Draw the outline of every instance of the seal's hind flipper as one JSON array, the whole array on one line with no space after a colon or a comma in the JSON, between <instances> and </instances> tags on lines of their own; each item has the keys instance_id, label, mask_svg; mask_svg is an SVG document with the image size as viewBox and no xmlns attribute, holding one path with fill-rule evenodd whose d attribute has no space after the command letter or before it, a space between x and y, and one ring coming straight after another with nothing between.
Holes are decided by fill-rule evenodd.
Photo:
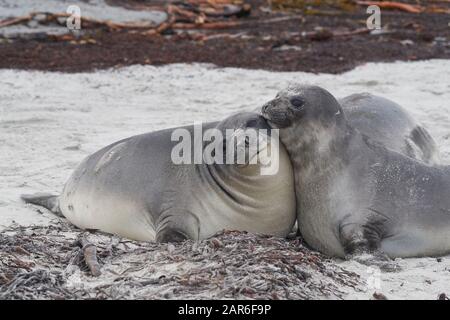
<instances>
[{"instance_id":1,"label":"seal's hind flipper","mask_svg":"<svg viewBox=\"0 0 450 320\"><path fill-rule=\"evenodd\" d=\"M24 202L33 204L41 206L60 216L62 216L59 206L58 196L46 193L35 193L37 194L27 195L21 195L21 198Z\"/></svg>"},{"instance_id":2,"label":"seal's hind flipper","mask_svg":"<svg viewBox=\"0 0 450 320\"><path fill-rule=\"evenodd\" d=\"M428 164L438 164L439 160L439 154L437 145L434 140L431 136L426 129L420 126L418 126L413 129L411 133L410 138L417 146L421 151L423 155L424 161Z\"/></svg>"}]
</instances>

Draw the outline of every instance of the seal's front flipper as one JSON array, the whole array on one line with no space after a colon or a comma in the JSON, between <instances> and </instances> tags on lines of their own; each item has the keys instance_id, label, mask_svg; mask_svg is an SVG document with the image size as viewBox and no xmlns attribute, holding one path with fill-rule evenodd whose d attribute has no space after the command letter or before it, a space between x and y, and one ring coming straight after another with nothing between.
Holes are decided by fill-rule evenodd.
<instances>
[{"instance_id":1,"label":"seal's front flipper","mask_svg":"<svg viewBox=\"0 0 450 320\"><path fill-rule=\"evenodd\" d=\"M369 266L375 266L386 272L394 272L402 270L389 256L380 250L381 232L382 228L381 227L380 221L377 222L371 219L363 225L355 222L344 219L344 220L339 227L339 235L341 243L344 249L346 260L354 260L362 264ZM349 219L354 216L348 215Z\"/></svg>"},{"instance_id":2,"label":"seal's front flipper","mask_svg":"<svg viewBox=\"0 0 450 320\"><path fill-rule=\"evenodd\" d=\"M179 230L178 230L171 228L167 228L157 234L156 239L157 242L165 243L172 242L182 242L188 239L188 236L183 233Z\"/></svg>"},{"instance_id":3,"label":"seal's front flipper","mask_svg":"<svg viewBox=\"0 0 450 320\"><path fill-rule=\"evenodd\" d=\"M416 126L412 131L410 135L411 140L420 150L423 156L423 160L428 164L434 165L439 164L440 158L438 148L436 143L426 129L420 126Z\"/></svg>"},{"instance_id":4,"label":"seal's front flipper","mask_svg":"<svg viewBox=\"0 0 450 320\"><path fill-rule=\"evenodd\" d=\"M37 194L27 195L21 195L21 198L24 202L33 204L41 206L49 210L53 213L59 216L62 216L59 206L58 196L46 193L35 193Z\"/></svg>"},{"instance_id":5,"label":"seal's front flipper","mask_svg":"<svg viewBox=\"0 0 450 320\"><path fill-rule=\"evenodd\" d=\"M378 250L374 252L365 252L361 251L346 255L345 260L353 260L361 264L368 266L376 267L385 272L397 272L401 271L401 267L387 256L386 254Z\"/></svg>"},{"instance_id":6,"label":"seal's front flipper","mask_svg":"<svg viewBox=\"0 0 450 320\"><path fill-rule=\"evenodd\" d=\"M199 239L200 229L200 225L199 220L196 215L190 212L186 211L182 211L176 210L177 211L164 212L160 217L157 223L156 235L155 242L181 242L188 239L197 240Z\"/></svg>"}]
</instances>

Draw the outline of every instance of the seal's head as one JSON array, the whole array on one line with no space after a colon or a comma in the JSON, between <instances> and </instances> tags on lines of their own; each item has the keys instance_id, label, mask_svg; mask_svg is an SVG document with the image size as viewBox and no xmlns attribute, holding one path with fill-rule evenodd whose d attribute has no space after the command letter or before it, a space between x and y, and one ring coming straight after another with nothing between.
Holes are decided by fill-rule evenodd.
<instances>
[{"instance_id":1,"label":"seal's head","mask_svg":"<svg viewBox=\"0 0 450 320\"><path fill-rule=\"evenodd\" d=\"M333 95L324 89L317 86L295 85L288 88L278 93L275 98L264 105L261 110L261 114L267 121L271 127L280 129L280 138L290 154L291 158L305 152L313 157L318 153L324 154L330 150L333 146L337 146L336 141L347 135L343 134L347 127L345 117L340 105Z\"/></svg>"},{"instance_id":2,"label":"seal's head","mask_svg":"<svg viewBox=\"0 0 450 320\"><path fill-rule=\"evenodd\" d=\"M264 118L259 114L255 112L241 112L230 116L219 122L216 128L222 133L223 138L221 155L214 154L214 156L223 159L222 164L229 165L243 171L250 173L254 171L258 173L261 166L268 166L275 157L278 158L278 141L273 142L272 129Z\"/></svg>"},{"instance_id":3,"label":"seal's head","mask_svg":"<svg viewBox=\"0 0 450 320\"><path fill-rule=\"evenodd\" d=\"M289 127L293 125L301 125L302 123L311 122L326 127L331 125L343 123L345 118L340 105L333 95L326 90L317 86L295 85L279 92L275 98L264 105L261 110L263 117L268 120L269 124L273 127L280 128L280 129Z\"/></svg>"},{"instance_id":4,"label":"seal's head","mask_svg":"<svg viewBox=\"0 0 450 320\"><path fill-rule=\"evenodd\" d=\"M268 129L272 128L267 124L267 122L261 115L256 112L239 112L229 116L218 123L217 128L225 133L225 130L229 129L233 130L237 130L242 129L244 130L248 128L259 129Z\"/></svg>"}]
</instances>

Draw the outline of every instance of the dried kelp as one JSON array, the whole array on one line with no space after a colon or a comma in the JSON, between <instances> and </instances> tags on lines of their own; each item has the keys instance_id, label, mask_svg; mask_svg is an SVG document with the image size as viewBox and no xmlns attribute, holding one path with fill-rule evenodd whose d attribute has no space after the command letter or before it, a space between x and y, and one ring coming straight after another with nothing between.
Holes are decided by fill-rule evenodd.
<instances>
[{"instance_id":1,"label":"dried kelp","mask_svg":"<svg viewBox=\"0 0 450 320\"><path fill-rule=\"evenodd\" d=\"M178 299L309 299L342 298L344 286L359 289L360 281L358 276L341 268L322 255L305 247L299 238L288 240L240 232L223 232L208 240L163 244L132 241L100 233L91 233L86 238L85 233L64 222L57 225L24 227L12 226L0 234L0 299ZM79 247L79 239L83 239L84 246L95 247L101 273L94 277L85 261L83 248Z\"/></svg>"}]
</instances>

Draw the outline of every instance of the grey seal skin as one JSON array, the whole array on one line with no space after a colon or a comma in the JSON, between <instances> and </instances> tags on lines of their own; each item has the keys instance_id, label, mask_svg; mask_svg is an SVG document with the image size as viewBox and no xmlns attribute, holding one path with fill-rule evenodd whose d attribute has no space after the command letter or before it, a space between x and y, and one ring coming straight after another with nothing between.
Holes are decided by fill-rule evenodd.
<instances>
[{"instance_id":1,"label":"grey seal skin","mask_svg":"<svg viewBox=\"0 0 450 320\"><path fill-rule=\"evenodd\" d=\"M271 126L280 129L280 139L288 151L294 170L297 205L297 217L300 230L306 242L313 248L331 256L356 259L369 264L396 257L438 256L450 253L450 166L431 166L389 149L365 135L350 125L340 104L328 91L316 86L296 86L279 93L276 98L263 106L261 112Z\"/></svg>"},{"instance_id":2,"label":"grey seal skin","mask_svg":"<svg viewBox=\"0 0 450 320\"><path fill-rule=\"evenodd\" d=\"M59 212L75 225L83 229L95 229L132 239L148 241L180 241L186 239L202 239L207 238L224 229L239 230L284 237L291 231L295 221L295 200L293 172L285 148L280 148L279 171L274 175L260 175L261 164L205 164L174 164L171 158L171 150L179 141L171 141L172 129L167 129L124 139L102 149L88 157L80 164L66 184L60 196L41 195L21 196L27 202L44 206L55 212ZM220 130L253 128L264 129L270 128L262 117L254 113L238 113L218 122L203 124L203 130L216 127ZM194 137L193 126L184 127Z\"/></svg>"},{"instance_id":3,"label":"grey seal skin","mask_svg":"<svg viewBox=\"0 0 450 320\"><path fill-rule=\"evenodd\" d=\"M396 103L388 99L368 93L357 93L338 100L351 126L357 129L362 133L382 144L388 148L408 156L422 161L428 164L440 164L440 158L439 152L435 142L428 132L409 115L406 110Z\"/></svg>"}]
</instances>

